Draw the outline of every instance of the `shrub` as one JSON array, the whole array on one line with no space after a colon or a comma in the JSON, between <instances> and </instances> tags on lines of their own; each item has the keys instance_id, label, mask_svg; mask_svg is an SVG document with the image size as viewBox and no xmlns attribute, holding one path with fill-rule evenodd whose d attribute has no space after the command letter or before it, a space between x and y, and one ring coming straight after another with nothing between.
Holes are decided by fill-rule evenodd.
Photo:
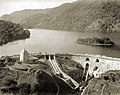
<instances>
[{"instance_id":1,"label":"shrub","mask_svg":"<svg viewBox=\"0 0 120 95\"><path fill-rule=\"evenodd\" d=\"M9 92L9 88L1 88L1 92L4 93L8 93Z\"/></svg>"},{"instance_id":2,"label":"shrub","mask_svg":"<svg viewBox=\"0 0 120 95\"><path fill-rule=\"evenodd\" d=\"M109 76L104 76L104 80L109 80Z\"/></svg>"},{"instance_id":3,"label":"shrub","mask_svg":"<svg viewBox=\"0 0 120 95\"><path fill-rule=\"evenodd\" d=\"M17 81L16 81L12 79L4 79L4 81L2 81L2 84L5 86L11 86L12 84L17 85Z\"/></svg>"},{"instance_id":4,"label":"shrub","mask_svg":"<svg viewBox=\"0 0 120 95\"><path fill-rule=\"evenodd\" d=\"M19 90L20 88L19 93L22 94L30 94L31 89L31 85L27 83L21 83L19 86Z\"/></svg>"},{"instance_id":5,"label":"shrub","mask_svg":"<svg viewBox=\"0 0 120 95\"><path fill-rule=\"evenodd\" d=\"M35 93L38 92L38 86L40 85L36 84L32 84L31 87L31 93Z\"/></svg>"}]
</instances>

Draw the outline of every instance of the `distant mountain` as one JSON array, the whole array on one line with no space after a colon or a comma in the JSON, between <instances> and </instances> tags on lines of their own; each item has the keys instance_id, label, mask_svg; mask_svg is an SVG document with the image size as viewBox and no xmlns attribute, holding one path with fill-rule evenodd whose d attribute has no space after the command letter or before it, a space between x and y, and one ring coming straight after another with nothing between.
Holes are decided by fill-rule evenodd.
<instances>
[{"instance_id":1,"label":"distant mountain","mask_svg":"<svg viewBox=\"0 0 120 95\"><path fill-rule=\"evenodd\" d=\"M25 19L26 18L34 14L43 13L44 13L48 10L36 9L25 9L27 10L17 11L16 11L11 14L6 14L0 17L0 19L8 21L11 21L15 23L19 23Z\"/></svg>"},{"instance_id":2,"label":"distant mountain","mask_svg":"<svg viewBox=\"0 0 120 95\"><path fill-rule=\"evenodd\" d=\"M119 32L120 30L120 1L118 0L81 0L71 3L64 4L58 7L50 9L43 10L37 9L39 10L25 10L17 12L15 12L9 15L5 15L1 17L1 19L8 20L15 22L20 23L25 27L30 28L38 28L53 29L57 30L74 31L91 31L110 32Z\"/></svg>"}]
</instances>

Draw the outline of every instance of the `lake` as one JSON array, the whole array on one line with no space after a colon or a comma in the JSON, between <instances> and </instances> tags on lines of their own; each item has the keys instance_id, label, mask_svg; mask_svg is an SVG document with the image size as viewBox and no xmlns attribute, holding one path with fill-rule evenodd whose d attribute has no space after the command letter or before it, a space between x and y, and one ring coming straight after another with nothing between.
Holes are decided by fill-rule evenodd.
<instances>
[{"instance_id":1,"label":"lake","mask_svg":"<svg viewBox=\"0 0 120 95\"><path fill-rule=\"evenodd\" d=\"M58 53L74 53L91 54L104 55L114 57L120 57L120 34L116 33L112 34L106 34L94 32L75 32L69 32L53 30L39 29L30 29L31 35L31 37L25 40L20 40L8 43L8 44L1 46L0 47L0 56L5 55L10 55L19 54L23 48L26 48L27 51L31 53L39 52ZM99 37L109 37L111 40L115 42L116 46L114 47L109 48L103 47L90 46L81 44L77 44L76 41L79 37L83 38L90 37L94 37L92 36Z\"/></svg>"}]
</instances>

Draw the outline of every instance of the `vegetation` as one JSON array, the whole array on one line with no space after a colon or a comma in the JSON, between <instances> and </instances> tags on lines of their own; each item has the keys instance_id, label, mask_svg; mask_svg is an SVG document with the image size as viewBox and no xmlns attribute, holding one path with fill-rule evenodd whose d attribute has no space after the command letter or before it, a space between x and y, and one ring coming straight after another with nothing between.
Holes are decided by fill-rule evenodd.
<instances>
[{"instance_id":1,"label":"vegetation","mask_svg":"<svg viewBox=\"0 0 120 95\"><path fill-rule=\"evenodd\" d=\"M114 46L114 42L113 42L108 38L100 38L92 37L94 38L89 38L83 39L79 38L77 41L78 44L82 44L93 45L106 46Z\"/></svg>"},{"instance_id":2,"label":"vegetation","mask_svg":"<svg viewBox=\"0 0 120 95\"><path fill-rule=\"evenodd\" d=\"M74 79L79 83L82 79L83 71L84 70L82 66L83 65L81 65L78 63L72 60L71 59L71 55L68 55L64 54L66 55L58 55L57 60L59 64L59 65L62 70L63 71Z\"/></svg>"},{"instance_id":3,"label":"vegetation","mask_svg":"<svg viewBox=\"0 0 120 95\"><path fill-rule=\"evenodd\" d=\"M26 10L15 12L9 15L5 15L1 17L1 19L8 20L15 22L20 23L25 27L30 28L38 28L53 29L71 31L96 31L106 33L116 32L120 32L120 1L118 0L92 0L88 1L84 0L78 0L78 1L71 3L64 4L58 7L50 9L40 10ZM19 16L19 20L17 19ZM29 14L26 14L27 13Z\"/></svg>"},{"instance_id":4,"label":"vegetation","mask_svg":"<svg viewBox=\"0 0 120 95\"><path fill-rule=\"evenodd\" d=\"M27 30L23 29L23 28L20 24L16 24L9 21L0 20L0 45L8 43L8 42L16 40L29 38L30 34L29 30Z\"/></svg>"},{"instance_id":5,"label":"vegetation","mask_svg":"<svg viewBox=\"0 0 120 95\"><path fill-rule=\"evenodd\" d=\"M19 63L19 58L17 54L16 57L10 56L2 56L0 60L0 64L3 64L4 66L1 65L0 72L0 95L47 95L56 95L58 89L56 85L56 81L57 83L57 84L61 85L60 91L59 94L61 95L70 95L69 89L71 91L70 87L61 80L54 76L50 66L50 65L43 61L40 61L36 64L26 64L26 67L25 66L25 64ZM83 67L76 62L71 60L71 58L72 56L68 54L69 55L64 55L59 54L57 57L59 64L60 68L67 74L69 75L77 81L80 82L83 71ZM35 55L37 58L42 59L44 58L43 55ZM25 67L26 71L22 69ZM68 68L67 71L64 67ZM53 75L53 76L52 77L49 75ZM66 88L66 90L63 89ZM20 67L18 66L21 65ZM28 70L27 68L28 66ZM17 65L18 64L20 65ZM64 91L64 94L63 93Z\"/></svg>"},{"instance_id":6,"label":"vegetation","mask_svg":"<svg viewBox=\"0 0 120 95\"><path fill-rule=\"evenodd\" d=\"M86 89L84 93L82 94L85 95L119 95L120 91L119 89L120 87L120 71L111 71L113 70L109 71L104 74L101 74L103 75L99 78L95 78L91 80Z\"/></svg>"}]
</instances>

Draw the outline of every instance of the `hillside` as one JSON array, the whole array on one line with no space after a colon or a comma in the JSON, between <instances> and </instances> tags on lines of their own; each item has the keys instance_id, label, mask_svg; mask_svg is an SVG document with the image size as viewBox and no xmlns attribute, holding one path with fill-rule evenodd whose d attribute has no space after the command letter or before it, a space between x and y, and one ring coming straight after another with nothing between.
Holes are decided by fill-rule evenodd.
<instances>
[{"instance_id":1,"label":"hillside","mask_svg":"<svg viewBox=\"0 0 120 95\"><path fill-rule=\"evenodd\" d=\"M56 94L58 90L57 85L59 85L59 95L71 95L71 93L72 89L62 80L57 78L56 75L53 74L54 71L52 70L51 65L46 62L47 61L43 59L44 57L44 55L36 55L39 61L36 61L38 62L27 64L29 63L24 64L19 61L19 57L15 57L5 56L0 58L0 67L1 65L0 72L0 95L56 95ZM74 79L78 82L80 82L81 78L81 77L83 74L83 67L78 63L72 60L71 61L71 57L66 55L61 55L61 54L57 56L57 58L58 64L62 70L63 71ZM4 59L4 61L1 60Z\"/></svg>"},{"instance_id":2,"label":"hillside","mask_svg":"<svg viewBox=\"0 0 120 95\"><path fill-rule=\"evenodd\" d=\"M0 17L0 19L6 20L7 21L11 21L15 23L19 23L25 19L26 18L34 14L43 13L47 12L47 8L46 10L38 9L25 9L27 10L17 11L16 11L10 14L11 15L7 14L6 14Z\"/></svg>"},{"instance_id":3,"label":"hillside","mask_svg":"<svg viewBox=\"0 0 120 95\"><path fill-rule=\"evenodd\" d=\"M8 42L16 40L29 38L30 34L29 30L22 29L24 28L19 24L13 23L9 21L0 20L0 45L8 43Z\"/></svg>"},{"instance_id":4,"label":"hillside","mask_svg":"<svg viewBox=\"0 0 120 95\"><path fill-rule=\"evenodd\" d=\"M90 81L89 84L86 89L83 95L119 95L120 93L120 89L119 91L120 85L120 71L110 71L106 72L106 73L102 75L103 76L99 78L95 78Z\"/></svg>"},{"instance_id":5,"label":"hillside","mask_svg":"<svg viewBox=\"0 0 120 95\"><path fill-rule=\"evenodd\" d=\"M42 12L38 10L29 11L29 15L25 16L21 12L16 12L6 16L2 16L1 19L8 20L15 22L17 21L13 19L17 19L18 17L18 16L22 14L24 16L20 17L18 18L20 18L17 22L23 24L24 27L31 28L38 28L53 29L57 30L74 31L90 31L109 32L119 32L120 30L120 4L119 0L92 0L90 1L84 0L82 2L81 0L71 3L64 4L58 7L50 9L42 10ZM23 13L26 12L27 14L28 10L24 10L24 12L22 11ZM17 15L14 15L15 14Z\"/></svg>"}]
</instances>

